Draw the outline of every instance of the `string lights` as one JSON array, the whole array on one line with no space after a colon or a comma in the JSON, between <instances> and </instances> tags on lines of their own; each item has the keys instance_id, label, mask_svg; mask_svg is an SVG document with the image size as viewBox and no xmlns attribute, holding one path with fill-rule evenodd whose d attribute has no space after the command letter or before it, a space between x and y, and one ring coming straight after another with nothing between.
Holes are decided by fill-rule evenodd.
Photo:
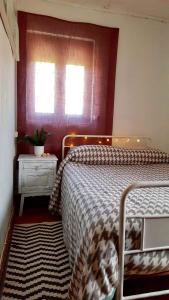
<instances>
[{"instance_id":1,"label":"string lights","mask_svg":"<svg viewBox=\"0 0 169 300\"><path fill-rule=\"evenodd\" d=\"M111 138L108 138L100 136L100 137L99 141L97 138L99 137L95 136L90 136L84 135L86 136L79 136L81 137L86 141L92 139L92 143L95 144L106 144L106 142L108 142L112 141L112 146L115 143L119 144L119 147L122 143L124 145L129 143L133 144L134 143L140 143L144 142L145 138L139 138L133 137L128 138L122 137L117 138L112 136ZM70 136L74 138L78 138L78 135L74 134L76 133L71 133L71 135ZM66 146L71 148L75 146L73 143L70 144Z\"/></svg>"}]
</instances>

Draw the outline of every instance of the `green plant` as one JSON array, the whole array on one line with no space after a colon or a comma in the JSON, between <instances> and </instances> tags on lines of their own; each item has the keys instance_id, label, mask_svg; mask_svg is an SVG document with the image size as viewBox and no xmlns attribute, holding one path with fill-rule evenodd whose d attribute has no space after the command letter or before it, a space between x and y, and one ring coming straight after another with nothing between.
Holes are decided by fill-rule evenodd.
<instances>
[{"instance_id":1,"label":"green plant","mask_svg":"<svg viewBox=\"0 0 169 300\"><path fill-rule=\"evenodd\" d=\"M47 132L42 128L40 130L36 128L34 131L33 135L32 136L28 135L25 135L22 139L24 142L30 144L34 146L42 146L44 145L46 141L48 136L51 135L51 134Z\"/></svg>"}]
</instances>

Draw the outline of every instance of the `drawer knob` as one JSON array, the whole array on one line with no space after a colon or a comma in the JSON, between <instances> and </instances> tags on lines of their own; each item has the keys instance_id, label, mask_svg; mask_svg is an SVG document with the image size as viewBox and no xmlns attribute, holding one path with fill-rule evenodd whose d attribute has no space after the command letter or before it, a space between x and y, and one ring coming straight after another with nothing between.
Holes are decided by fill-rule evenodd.
<instances>
[{"instance_id":1,"label":"drawer knob","mask_svg":"<svg viewBox=\"0 0 169 300\"><path fill-rule=\"evenodd\" d=\"M36 172L38 170L38 166L36 166L35 168Z\"/></svg>"}]
</instances>

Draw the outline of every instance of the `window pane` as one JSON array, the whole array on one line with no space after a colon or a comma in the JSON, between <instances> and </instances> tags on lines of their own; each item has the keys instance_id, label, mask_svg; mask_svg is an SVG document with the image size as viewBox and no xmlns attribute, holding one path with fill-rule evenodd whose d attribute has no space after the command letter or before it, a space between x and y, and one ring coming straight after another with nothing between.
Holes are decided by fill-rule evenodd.
<instances>
[{"instance_id":1,"label":"window pane","mask_svg":"<svg viewBox=\"0 0 169 300\"><path fill-rule=\"evenodd\" d=\"M40 62L36 62L35 65L35 112L38 113L54 113L54 107L55 87L55 65L54 63Z\"/></svg>"},{"instance_id":2,"label":"window pane","mask_svg":"<svg viewBox=\"0 0 169 300\"><path fill-rule=\"evenodd\" d=\"M66 99L65 106L65 114L68 115L81 115L83 114L84 90L84 66L72 65L66 65L66 88L65 95Z\"/></svg>"}]
</instances>

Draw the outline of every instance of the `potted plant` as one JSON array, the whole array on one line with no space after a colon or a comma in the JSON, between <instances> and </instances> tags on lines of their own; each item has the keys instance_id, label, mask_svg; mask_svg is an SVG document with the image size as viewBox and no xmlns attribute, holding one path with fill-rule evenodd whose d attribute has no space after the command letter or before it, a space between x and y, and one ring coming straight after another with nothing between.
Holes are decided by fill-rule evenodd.
<instances>
[{"instance_id":1,"label":"potted plant","mask_svg":"<svg viewBox=\"0 0 169 300\"><path fill-rule=\"evenodd\" d=\"M42 128L40 130L36 128L32 136L28 135L25 135L22 140L25 142L34 146L34 154L39 157L44 153L44 146L48 136L51 134L47 132Z\"/></svg>"}]
</instances>

